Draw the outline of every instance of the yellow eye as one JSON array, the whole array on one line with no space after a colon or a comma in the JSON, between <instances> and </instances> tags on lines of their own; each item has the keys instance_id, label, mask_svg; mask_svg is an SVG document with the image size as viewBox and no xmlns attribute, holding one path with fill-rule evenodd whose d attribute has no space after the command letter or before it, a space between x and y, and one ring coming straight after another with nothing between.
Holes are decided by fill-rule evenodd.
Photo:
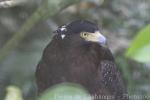
<instances>
[{"instance_id":1,"label":"yellow eye","mask_svg":"<svg viewBox=\"0 0 150 100\"><path fill-rule=\"evenodd\" d=\"M88 33L86 32L82 32L81 35L81 37L87 37L88 35Z\"/></svg>"}]
</instances>

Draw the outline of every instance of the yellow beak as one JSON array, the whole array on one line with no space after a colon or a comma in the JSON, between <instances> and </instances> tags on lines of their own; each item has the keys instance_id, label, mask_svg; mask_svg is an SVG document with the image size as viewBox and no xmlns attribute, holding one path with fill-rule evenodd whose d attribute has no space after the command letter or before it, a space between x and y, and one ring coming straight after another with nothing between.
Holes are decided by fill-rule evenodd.
<instances>
[{"instance_id":1,"label":"yellow beak","mask_svg":"<svg viewBox=\"0 0 150 100\"><path fill-rule=\"evenodd\" d=\"M85 39L85 40L93 42L96 42L102 44L106 44L106 38L98 31L94 32L96 33L88 33L88 35Z\"/></svg>"}]
</instances>

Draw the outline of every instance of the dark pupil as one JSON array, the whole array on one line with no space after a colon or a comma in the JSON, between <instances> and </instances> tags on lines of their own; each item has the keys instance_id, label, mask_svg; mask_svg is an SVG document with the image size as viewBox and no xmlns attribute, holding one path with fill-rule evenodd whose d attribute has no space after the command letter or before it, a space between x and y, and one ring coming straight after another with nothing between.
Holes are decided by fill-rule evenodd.
<instances>
[{"instance_id":1,"label":"dark pupil","mask_svg":"<svg viewBox=\"0 0 150 100\"><path fill-rule=\"evenodd\" d=\"M85 33L82 35L86 36L88 34Z\"/></svg>"}]
</instances>

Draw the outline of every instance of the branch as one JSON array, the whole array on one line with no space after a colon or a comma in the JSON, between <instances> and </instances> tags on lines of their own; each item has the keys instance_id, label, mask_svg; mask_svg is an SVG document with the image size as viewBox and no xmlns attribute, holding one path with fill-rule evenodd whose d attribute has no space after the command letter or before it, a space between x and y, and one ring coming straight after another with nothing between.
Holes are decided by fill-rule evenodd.
<instances>
[{"instance_id":1,"label":"branch","mask_svg":"<svg viewBox=\"0 0 150 100\"><path fill-rule=\"evenodd\" d=\"M0 61L2 61L9 53L10 52L14 49L27 34L26 33L38 22L43 18L47 19L49 17L54 15L66 7L72 4L79 2L81 0L54 0L56 1L52 0L43 0L42 4L31 16L18 31L15 33L14 34L10 40L6 43L0 51Z\"/></svg>"},{"instance_id":2,"label":"branch","mask_svg":"<svg viewBox=\"0 0 150 100\"><path fill-rule=\"evenodd\" d=\"M23 4L27 2L27 0L1 0L0 3L0 8L6 8L13 7L18 5Z\"/></svg>"}]
</instances>

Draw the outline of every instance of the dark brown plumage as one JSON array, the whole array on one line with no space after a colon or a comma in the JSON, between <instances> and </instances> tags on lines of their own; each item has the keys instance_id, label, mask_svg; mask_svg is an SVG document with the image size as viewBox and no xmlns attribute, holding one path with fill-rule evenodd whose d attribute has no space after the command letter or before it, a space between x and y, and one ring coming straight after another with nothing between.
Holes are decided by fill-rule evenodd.
<instances>
[{"instance_id":1,"label":"dark brown plumage","mask_svg":"<svg viewBox=\"0 0 150 100\"><path fill-rule=\"evenodd\" d=\"M78 20L80 21L75 21L69 24L65 25L62 26L57 29L54 36L52 40L44 50L42 58L37 67L36 73L36 77L38 89L38 93L41 93L48 88L56 84L64 82L73 82L81 85L87 89L91 95L103 96L102 95L112 96L113 100L125 100L127 99L123 96L126 92L126 90L122 80L122 77L119 72L118 68L117 68L113 57L110 51L107 47L103 46L105 42L106 41L104 36L100 35L99 30L97 25L88 21L82 20L83 21ZM102 99L96 99L99 100L104 100Z\"/></svg>"}]
</instances>

